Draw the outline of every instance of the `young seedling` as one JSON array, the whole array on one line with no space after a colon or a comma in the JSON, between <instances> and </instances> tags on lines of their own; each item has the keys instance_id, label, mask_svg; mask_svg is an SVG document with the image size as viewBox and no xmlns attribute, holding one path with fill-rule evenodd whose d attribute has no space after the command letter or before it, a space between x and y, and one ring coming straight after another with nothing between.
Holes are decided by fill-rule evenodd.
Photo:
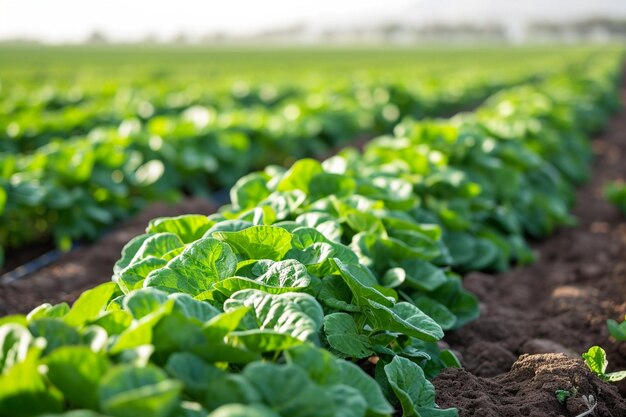
<instances>
[{"instance_id":1,"label":"young seedling","mask_svg":"<svg viewBox=\"0 0 626 417\"><path fill-rule=\"evenodd\" d=\"M555 395L557 399L561 404L565 404L565 403L568 398L572 398L576 396L578 392L578 387L574 387L570 390L564 390L560 389L555 391Z\"/></svg>"},{"instance_id":2,"label":"young seedling","mask_svg":"<svg viewBox=\"0 0 626 417\"><path fill-rule=\"evenodd\" d=\"M558 401L563 404L570 398L575 398L578 393L578 387L574 387L570 390L566 390L560 389L555 391L555 395ZM582 395L583 402L587 406L588 410L576 416L577 417L583 417L591 414L597 405L597 401L593 395L587 395L589 396Z\"/></svg>"},{"instance_id":3,"label":"young seedling","mask_svg":"<svg viewBox=\"0 0 626 417\"><path fill-rule=\"evenodd\" d=\"M590 370L603 380L610 382L616 382L620 381L626 377L626 370L614 372L606 373L606 369L608 365L608 361L606 358L606 353L600 346L593 346L585 353L582 356Z\"/></svg>"}]
</instances>

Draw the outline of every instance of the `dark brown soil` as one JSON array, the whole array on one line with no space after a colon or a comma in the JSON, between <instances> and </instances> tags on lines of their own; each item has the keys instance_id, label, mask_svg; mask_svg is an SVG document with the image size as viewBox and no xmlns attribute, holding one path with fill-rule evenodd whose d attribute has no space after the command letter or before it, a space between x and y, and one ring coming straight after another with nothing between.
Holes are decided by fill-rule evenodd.
<instances>
[{"instance_id":1,"label":"dark brown soil","mask_svg":"<svg viewBox=\"0 0 626 417\"><path fill-rule=\"evenodd\" d=\"M481 318L446 337L446 341L459 353L466 371L448 370L435 380L440 406L459 407L462 416L529 416L576 415L579 410L567 410L556 402L553 384L538 384L531 374L553 376L555 381L567 382L556 374L577 368L578 376L584 376L584 365L553 356L524 356L516 362L520 354L560 353L576 359L591 346L598 345L606 348L610 370L626 369L626 342L618 342L610 337L605 323L608 318L622 321L626 312L626 219L602 196L602 187L607 181L626 177L626 114L622 111L594 142L594 158L592 180L578 191L574 213L579 220L578 226L560 230L551 238L534 246L539 259L535 264L495 276L474 272L465 278L465 287L477 295L481 303ZM597 411L594 415L626 416L626 403L614 401L604 384L600 393L597 379L582 379L575 384L587 384L593 392L612 414ZM622 397L626 394L626 383L622 382L618 387ZM532 369L522 375L520 369Z\"/></svg>"},{"instance_id":2,"label":"dark brown soil","mask_svg":"<svg viewBox=\"0 0 626 417\"><path fill-rule=\"evenodd\" d=\"M199 199L186 199L175 205L158 203L151 206L130 220L120 225L94 244L81 247L62 256L60 260L31 274L10 282L0 282L0 315L28 312L42 303L72 302L85 290L99 284L110 280L114 263L119 259L122 247L133 237L142 233L151 219L162 216L173 216L192 213L209 214L215 211L217 207L208 201Z\"/></svg>"},{"instance_id":3,"label":"dark brown soil","mask_svg":"<svg viewBox=\"0 0 626 417\"><path fill-rule=\"evenodd\" d=\"M40 242L33 243L25 247L17 249L7 249L5 254L6 258L2 268L0 268L0 276L15 269L36 258L54 249L54 244L49 238Z\"/></svg>"},{"instance_id":4,"label":"dark brown soil","mask_svg":"<svg viewBox=\"0 0 626 417\"><path fill-rule=\"evenodd\" d=\"M592 416L620 417L626 414L626 401L618 392L617 388L595 377L579 359L573 359L563 354L522 355L509 372L490 378L478 377L462 369L449 369L440 375L436 380L438 404L443 407L457 406L461 416L494 417L539 416L549 417L566 416L574 416L589 410L582 397L591 395L598 401ZM556 390L568 390L572 395L562 404L556 399L555 394Z\"/></svg>"}]
</instances>

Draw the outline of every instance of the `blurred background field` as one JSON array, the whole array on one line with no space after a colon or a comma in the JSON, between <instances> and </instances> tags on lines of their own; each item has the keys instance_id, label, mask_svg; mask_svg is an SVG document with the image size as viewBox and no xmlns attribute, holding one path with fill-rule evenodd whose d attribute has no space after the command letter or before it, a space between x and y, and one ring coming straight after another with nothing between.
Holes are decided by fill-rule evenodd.
<instances>
[{"instance_id":1,"label":"blurred background field","mask_svg":"<svg viewBox=\"0 0 626 417\"><path fill-rule=\"evenodd\" d=\"M394 0L390 2L290 2L275 0L261 4L236 0L216 7L185 0L178 2L84 2L65 0L57 2L0 0L0 247L17 249L42 239L68 249L75 240L96 238L102 231L155 200L176 201L185 195L208 197L233 185L240 176L271 164L288 165L303 157L321 157L349 144L391 132L401 120L446 117L473 109L497 90L599 65L619 55L626 30L626 7L616 0L561 2L447 2Z\"/></svg>"}]
</instances>

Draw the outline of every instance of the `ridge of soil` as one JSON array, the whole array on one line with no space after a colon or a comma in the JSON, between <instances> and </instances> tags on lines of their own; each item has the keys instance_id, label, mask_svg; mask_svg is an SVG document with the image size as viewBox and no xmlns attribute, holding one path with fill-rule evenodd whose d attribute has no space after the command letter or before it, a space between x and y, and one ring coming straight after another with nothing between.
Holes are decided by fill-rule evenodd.
<instances>
[{"instance_id":1,"label":"ridge of soil","mask_svg":"<svg viewBox=\"0 0 626 417\"><path fill-rule=\"evenodd\" d=\"M132 238L144 232L150 220L157 217L187 214L211 214L218 208L210 201L197 198L187 198L176 204L157 203L150 206L131 219L119 225L101 239L65 254L57 261L15 281L0 284L0 316L17 313L26 313L43 303L73 302L82 292L98 284L110 281L114 263L119 259L123 246Z\"/></svg>"},{"instance_id":2,"label":"ridge of soil","mask_svg":"<svg viewBox=\"0 0 626 417\"><path fill-rule=\"evenodd\" d=\"M606 350L610 371L626 368L626 342L618 342L609 335L606 325L607 318L622 321L626 312L626 220L603 196L602 189L606 181L626 178L626 112L622 110L593 142L594 158L591 181L577 191L577 204L573 212L578 219L578 226L558 230L556 234L544 241L532 245L539 256L534 264L495 275L472 273L464 277L464 286L480 299L481 316L474 322L446 336L446 341L459 355L465 370L448 369L435 379L438 404L443 407L458 407L462 416L574 416L583 411L562 407L554 396L554 384L535 384L529 375L546 375L563 384L575 370L581 387L587 386L587 393L596 392L599 404L593 416L626 416L626 381L617 385L622 401L615 401L612 390L590 374L584 374L585 365L578 359L590 346L599 345ZM561 356L521 356L547 353L559 353ZM621 96L623 103L626 98L626 88L622 87ZM567 361L567 357L577 358L575 362Z\"/></svg>"},{"instance_id":3,"label":"ridge of soil","mask_svg":"<svg viewBox=\"0 0 626 417\"><path fill-rule=\"evenodd\" d=\"M588 410L582 396L592 395L598 402L592 415L596 417L610 417L623 416L626 409L626 401L618 392L617 388L601 380L593 375L580 359L572 359L565 354L547 354L523 355L514 364L510 371L492 378L480 378L462 369L446 370L436 379L437 399L440 406L450 407L454 405L460 408L460 416L502 417L535 416L553 417L578 415ZM555 394L556 390L566 390L575 393L562 404L556 400Z\"/></svg>"}]
</instances>

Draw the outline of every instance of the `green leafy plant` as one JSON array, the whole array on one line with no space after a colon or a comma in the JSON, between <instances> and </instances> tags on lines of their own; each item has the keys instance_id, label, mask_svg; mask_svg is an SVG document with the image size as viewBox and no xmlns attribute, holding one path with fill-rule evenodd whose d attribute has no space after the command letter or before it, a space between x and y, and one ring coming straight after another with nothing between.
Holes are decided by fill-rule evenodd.
<instances>
[{"instance_id":1,"label":"green leafy plant","mask_svg":"<svg viewBox=\"0 0 626 417\"><path fill-rule=\"evenodd\" d=\"M404 121L394 129L394 137L382 137L371 142L363 153L347 150L323 162L302 158L287 169L276 165L242 177L231 190L231 203L210 216L190 215L152 220L145 233L129 241L114 267L113 281L83 293L73 306L44 304L28 314L0 318L0 417L66 413L79 416L144 417L339 417L456 415L457 411L438 409L430 379L445 367L461 365L452 352L438 347L445 330L460 327L478 315L478 300L461 286L460 271L505 269L512 263L532 260L524 235L543 236L571 220L568 211L575 184L585 179L589 148L584 133L602 124L612 105L618 63L609 58L576 67L568 77L555 77L499 92L473 113L448 120ZM149 122L150 136L185 137L189 124L168 123L166 116ZM131 165L143 180L159 171L140 158ZM607 379L605 358L590 350L587 360ZM590 411L596 406L594 398L584 397ZM286 114L297 114L294 106Z\"/></svg>"},{"instance_id":2,"label":"green leafy plant","mask_svg":"<svg viewBox=\"0 0 626 417\"><path fill-rule=\"evenodd\" d=\"M566 390L560 389L555 391L555 395L557 399L561 404L566 404L564 403L568 400L567 399L575 397L577 395L578 389L575 387L570 390Z\"/></svg>"},{"instance_id":3,"label":"green leafy plant","mask_svg":"<svg viewBox=\"0 0 626 417\"><path fill-rule=\"evenodd\" d=\"M621 371L606 373L606 370L608 365L608 361L606 357L606 352L600 346L593 346L585 353L582 356L585 362L591 371L603 380L610 382L616 382L620 381L626 377L626 371Z\"/></svg>"}]
</instances>

